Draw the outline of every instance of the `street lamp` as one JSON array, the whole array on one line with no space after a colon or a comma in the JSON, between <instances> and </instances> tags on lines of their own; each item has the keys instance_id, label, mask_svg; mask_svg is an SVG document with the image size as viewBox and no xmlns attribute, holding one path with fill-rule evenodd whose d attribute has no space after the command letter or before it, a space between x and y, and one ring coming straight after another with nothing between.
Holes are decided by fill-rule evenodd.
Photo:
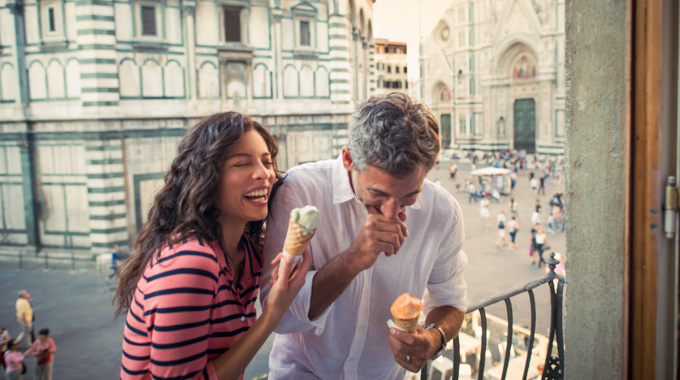
<instances>
[{"instance_id":1,"label":"street lamp","mask_svg":"<svg viewBox=\"0 0 680 380\"><path fill-rule=\"evenodd\" d=\"M456 135L455 129L456 125L455 120L458 118L455 112L456 106L456 85L457 87L456 79L457 77L459 84L463 74L462 69L458 69L457 75L454 68L454 75L452 79L453 83L452 90L452 118L451 127L452 145L455 145L455 148L458 148L458 144L454 142L456 142L455 133Z\"/></svg>"}]
</instances>

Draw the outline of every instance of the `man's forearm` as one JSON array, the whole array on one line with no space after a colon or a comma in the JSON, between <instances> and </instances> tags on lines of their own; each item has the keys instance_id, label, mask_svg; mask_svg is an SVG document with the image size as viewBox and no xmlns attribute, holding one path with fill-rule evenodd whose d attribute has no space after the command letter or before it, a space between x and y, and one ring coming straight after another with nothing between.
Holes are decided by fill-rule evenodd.
<instances>
[{"instance_id":1,"label":"man's forearm","mask_svg":"<svg viewBox=\"0 0 680 380\"><path fill-rule=\"evenodd\" d=\"M312 288L308 318L313 320L323 313L342 293L361 270L357 269L352 265L348 254L344 253L337 256L323 267L314 277Z\"/></svg>"},{"instance_id":2,"label":"man's forearm","mask_svg":"<svg viewBox=\"0 0 680 380\"><path fill-rule=\"evenodd\" d=\"M465 314L460 310L452 306L440 306L430 311L426 318L426 325L433 323L437 324L438 326L442 328L446 336L446 340L448 341L454 338L458 333L462 325Z\"/></svg>"}]
</instances>

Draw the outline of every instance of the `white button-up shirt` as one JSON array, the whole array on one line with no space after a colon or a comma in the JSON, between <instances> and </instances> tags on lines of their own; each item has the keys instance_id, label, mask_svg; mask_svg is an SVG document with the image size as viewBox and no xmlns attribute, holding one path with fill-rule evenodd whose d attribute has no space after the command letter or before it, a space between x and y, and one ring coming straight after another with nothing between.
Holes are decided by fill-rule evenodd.
<instances>
[{"instance_id":1,"label":"white button-up shirt","mask_svg":"<svg viewBox=\"0 0 680 380\"><path fill-rule=\"evenodd\" d=\"M461 249L464 238L464 226L460 206L450 193L426 179L416 203L405 209L408 216L406 223L409 233L397 255L388 257L381 255L372 267L358 274L334 303L312 322L308 319L313 279L318 270L348 248L358 234L368 213L364 205L357 200L350 184L348 173L340 158L300 166L290 169L284 183L274 198L266 232L262 286L262 298L266 308L266 297L270 289L269 278L272 268L270 263L282 249L291 209L311 204L319 209L319 225L309 247L314 262L303 287L279 325L270 358L270 379L403 379L403 372L396 363L387 338L389 331L386 321L391 318L390 306L399 295L407 293L424 300L424 313L442 305L450 305L466 312L466 283L462 274L467 265L467 257Z\"/></svg>"}]
</instances>

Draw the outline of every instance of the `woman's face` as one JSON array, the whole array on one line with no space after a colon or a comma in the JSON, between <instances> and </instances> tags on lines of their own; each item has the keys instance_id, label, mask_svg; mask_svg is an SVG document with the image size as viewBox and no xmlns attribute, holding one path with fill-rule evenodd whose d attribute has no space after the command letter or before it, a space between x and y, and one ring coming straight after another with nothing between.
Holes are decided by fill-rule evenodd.
<instances>
[{"instance_id":1,"label":"woman's face","mask_svg":"<svg viewBox=\"0 0 680 380\"><path fill-rule=\"evenodd\" d=\"M38 336L40 341L42 342L46 342L47 340L47 335L43 335L39 334Z\"/></svg>"},{"instance_id":2,"label":"woman's face","mask_svg":"<svg viewBox=\"0 0 680 380\"><path fill-rule=\"evenodd\" d=\"M271 190L276 178L271 155L263 137L255 129L244 133L230 151L221 169L217 203L220 213L220 224L233 226L241 229L246 222L265 219L268 211L267 206Z\"/></svg>"}]
</instances>

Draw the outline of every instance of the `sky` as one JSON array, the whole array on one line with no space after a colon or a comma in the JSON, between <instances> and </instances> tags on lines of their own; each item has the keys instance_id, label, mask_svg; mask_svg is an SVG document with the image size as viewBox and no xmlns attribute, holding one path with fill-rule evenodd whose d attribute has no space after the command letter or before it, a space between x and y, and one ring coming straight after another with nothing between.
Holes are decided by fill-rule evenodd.
<instances>
[{"instance_id":1,"label":"sky","mask_svg":"<svg viewBox=\"0 0 680 380\"><path fill-rule=\"evenodd\" d=\"M377 0L373 5L373 32L374 38L407 43L408 54L409 76L413 77L419 74L418 59L418 51L419 33L426 37L434 27L452 1L448 0ZM419 4L421 12L419 12Z\"/></svg>"}]
</instances>

